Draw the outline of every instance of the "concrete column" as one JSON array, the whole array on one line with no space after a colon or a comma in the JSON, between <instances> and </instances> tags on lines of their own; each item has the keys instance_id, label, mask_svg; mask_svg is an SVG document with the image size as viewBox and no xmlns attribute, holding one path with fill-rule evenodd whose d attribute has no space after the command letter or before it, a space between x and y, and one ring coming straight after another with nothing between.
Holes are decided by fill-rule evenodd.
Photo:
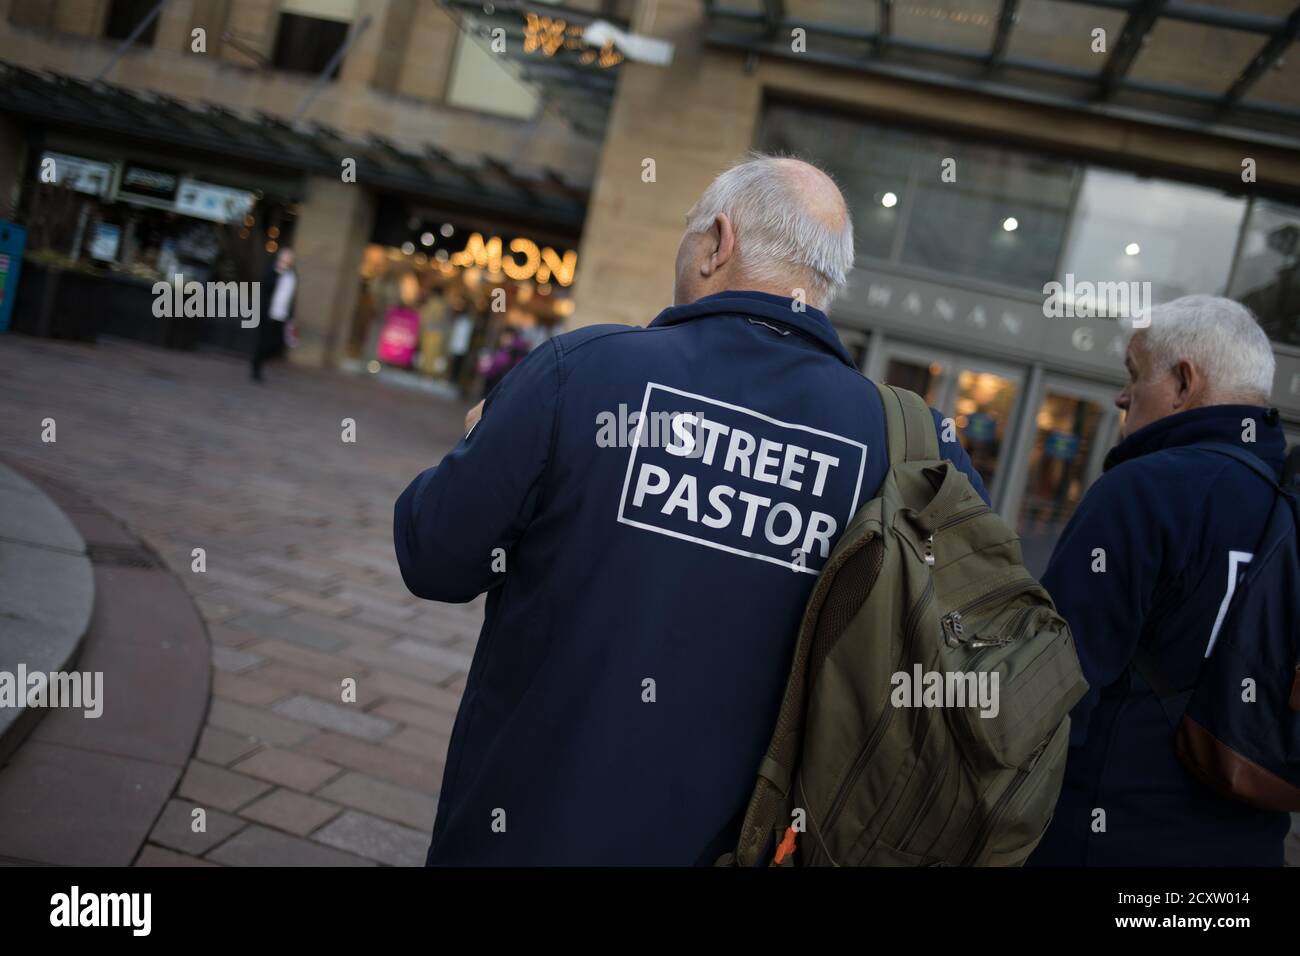
<instances>
[{"instance_id":1,"label":"concrete column","mask_svg":"<svg viewBox=\"0 0 1300 956\"><path fill-rule=\"evenodd\" d=\"M292 360L301 364L329 366L335 361L356 307L359 290L361 261L373 227L375 204L373 196L360 184L341 182L338 178L312 177L309 182L307 199L302 203L293 241L297 262L298 287L295 301L294 318L301 342L291 353Z\"/></svg>"},{"instance_id":2,"label":"concrete column","mask_svg":"<svg viewBox=\"0 0 1300 956\"><path fill-rule=\"evenodd\" d=\"M273 51L278 19L279 0L234 0L226 12L224 28L242 39L243 45L259 51L269 60ZM221 58L242 66L249 66L252 62L248 56L227 43L221 46Z\"/></svg>"},{"instance_id":3,"label":"concrete column","mask_svg":"<svg viewBox=\"0 0 1300 956\"><path fill-rule=\"evenodd\" d=\"M155 48L167 54L173 54L178 51L189 52L191 39L190 33L192 21L194 17L194 0L171 0L160 13L156 22Z\"/></svg>"},{"instance_id":4,"label":"concrete column","mask_svg":"<svg viewBox=\"0 0 1300 956\"><path fill-rule=\"evenodd\" d=\"M701 10L698 0L661 0L652 7L643 5L637 31L672 41L676 47L671 67L622 63L616 100L610 118L580 249L572 327L612 321L643 326L671 301L675 255L688 210L715 175L750 149L760 112L761 88L744 74L740 58L706 51L700 39ZM655 182L643 182L645 160L654 160Z\"/></svg>"},{"instance_id":5,"label":"concrete column","mask_svg":"<svg viewBox=\"0 0 1300 956\"><path fill-rule=\"evenodd\" d=\"M359 24L369 15L371 22L367 29L348 50L341 66L338 84L368 87L373 86L387 52L386 45L391 6L402 6L386 0L358 0L355 24ZM392 10L397 20L409 18L396 15L404 11Z\"/></svg>"},{"instance_id":6,"label":"concrete column","mask_svg":"<svg viewBox=\"0 0 1300 956\"><path fill-rule=\"evenodd\" d=\"M203 28L206 32L207 55L215 59L222 57L223 37L229 20L231 5L230 0L190 0L189 5L190 9L184 35L181 39L180 51L188 54L191 50L191 31L196 28Z\"/></svg>"}]
</instances>

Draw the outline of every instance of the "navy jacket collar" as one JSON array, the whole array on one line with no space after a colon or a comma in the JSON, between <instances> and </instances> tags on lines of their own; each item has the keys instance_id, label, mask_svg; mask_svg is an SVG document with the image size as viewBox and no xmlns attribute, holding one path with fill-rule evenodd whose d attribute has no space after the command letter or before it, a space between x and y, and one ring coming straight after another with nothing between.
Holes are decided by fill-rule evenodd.
<instances>
[{"instance_id":1,"label":"navy jacket collar","mask_svg":"<svg viewBox=\"0 0 1300 956\"><path fill-rule=\"evenodd\" d=\"M1168 448L1186 446L1207 442L1220 442L1238 445L1277 468L1281 468L1285 452L1285 438L1275 410L1253 405L1212 405L1174 414L1158 420L1136 431L1110 450L1104 463L1107 470L1125 461ZM1255 443L1243 443L1243 421L1246 417L1255 419Z\"/></svg>"},{"instance_id":2,"label":"navy jacket collar","mask_svg":"<svg viewBox=\"0 0 1300 956\"><path fill-rule=\"evenodd\" d=\"M806 305L804 311L795 311L791 298L755 291L728 291L703 297L690 304L666 308L650 323L651 327L670 325L714 315L741 315L758 318L787 327L822 346L851 367L857 368L826 315L818 309Z\"/></svg>"}]
</instances>

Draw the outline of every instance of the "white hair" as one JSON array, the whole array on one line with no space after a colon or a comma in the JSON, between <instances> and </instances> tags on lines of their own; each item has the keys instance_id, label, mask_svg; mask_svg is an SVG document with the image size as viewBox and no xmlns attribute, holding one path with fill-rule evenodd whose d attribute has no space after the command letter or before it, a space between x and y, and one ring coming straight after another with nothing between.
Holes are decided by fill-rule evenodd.
<instances>
[{"instance_id":1,"label":"white hair","mask_svg":"<svg viewBox=\"0 0 1300 956\"><path fill-rule=\"evenodd\" d=\"M1276 363L1269 339L1251 311L1242 304L1226 298L1202 294L1186 296L1139 313L1142 320L1149 320L1149 326L1144 327L1130 319L1122 320L1130 335L1144 331L1143 344L1154 362L1172 367L1177 361L1186 360L1197 366L1207 380L1211 396L1220 401L1230 400L1266 404L1271 396Z\"/></svg>"},{"instance_id":2,"label":"white hair","mask_svg":"<svg viewBox=\"0 0 1300 956\"><path fill-rule=\"evenodd\" d=\"M843 221L838 228L825 222L809 205L806 195L791 167L792 159L756 154L722 172L709 186L686 217L689 232L708 232L721 212L728 215L736 235L738 265L747 278L774 283L791 281L807 283L809 299L825 308L844 287L854 262L853 229L847 206L841 199Z\"/></svg>"}]
</instances>

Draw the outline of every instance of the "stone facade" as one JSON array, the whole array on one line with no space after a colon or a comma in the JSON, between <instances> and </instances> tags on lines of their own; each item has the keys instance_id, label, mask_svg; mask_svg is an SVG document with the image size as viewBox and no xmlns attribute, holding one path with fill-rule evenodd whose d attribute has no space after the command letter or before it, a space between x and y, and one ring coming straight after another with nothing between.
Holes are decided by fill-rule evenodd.
<instances>
[{"instance_id":1,"label":"stone facade","mask_svg":"<svg viewBox=\"0 0 1300 956\"><path fill-rule=\"evenodd\" d=\"M714 175L754 146L765 95L800 99L886 121L892 118L951 132L972 131L979 135L1138 169L1160 170L1175 176L1238 183L1244 156L1256 159L1260 178L1300 191L1300 153L1216 135L1028 103L783 59L759 58L748 69L744 55L705 46L703 6L696 0L659 0L642 4L637 30L675 43L672 68L624 63L584 230L574 326L616 321L643 325L670 302L675 254L687 211ZM1177 45L1155 47L1155 58L1139 57L1143 80L1187 81L1189 51ZM844 21L851 4L827 0L819 18ZM1270 95L1295 105L1300 101L1300 86L1289 93L1269 76ZM642 163L655 160L655 182L642 182ZM1114 20L1115 12L1082 8L1088 17ZM1036 47L1026 55L1051 60L1058 51ZM1066 42L1058 33L1043 33L1039 40L1056 44ZM1222 42L1263 42L1260 37L1230 38Z\"/></svg>"},{"instance_id":2,"label":"stone facade","mask_svg":"<svg viewBox=\"0 0 1300 956\"><path fill-rule=\"evenodd\" d=\"M432 141L454 155L493 156L509 161L518 153L522 164L564 170L575 182L590 180L600 145L574 136L565 123L545 114L537 124L458 108L445 103L458 25L434 0L359 0L358 19L370 16L371 24L345 56L339 78L323 88L306 117L355 135L375 134L416 147ZM233 109L259 110L282 118L294 115L315 77L262 68L252 55L270 58L280 0L171 0L160 13L154 45L126 52L107 78L113 83L190 100L209 100ZM0 58L24 67L91 79L111 58L119 42L102 38L108 0L24 0L0 0ZM201 27L206 31L207 53L191 53L191 31Z\"/></svg>"},{"instance_id":3,"label":"stone facade","mask_svg":"<svg viewBox=\"0 0 1300 956\"><path fill-rule=\"evenodd\" d=\"M445 102L458 31L456 21L434 0L358 0L357 23L368 17L371 23L345 55L337 80L324 85L304 116L355 137L377 135L419 151L431 143L452 155L478 161L487 156L520 168L554 168L572 183L591 181L600 144L576 136L564 122L544 112L535 123L458 108ZM107 75L109 82L190 101L207 100L235 110L258 111L286 119L297 114L316 77L262 67L257 58L270 59L280 0L171 0L160 12L153 44L127 51ZM335 356L356 305L360 262L372 229L376 196L363 185L310 178L295 237L301 283L295 313L302 344L291 353L296 362L329 363ZM109 11L109 0L0 0L0 60L90 80L109 63L121 41L102 38ZM22 129L6 119L0 123L0 209L7 209L21 169ZM204 29L205 53L193 52L193 30Z\"/></svg>"}]
</instances>

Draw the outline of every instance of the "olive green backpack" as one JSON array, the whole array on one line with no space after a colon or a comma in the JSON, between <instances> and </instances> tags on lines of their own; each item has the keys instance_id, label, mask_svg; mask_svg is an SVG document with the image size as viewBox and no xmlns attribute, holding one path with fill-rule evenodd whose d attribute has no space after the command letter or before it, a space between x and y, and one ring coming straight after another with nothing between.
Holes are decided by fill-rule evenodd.
<instances>
[{"instance_id":1,"label":"olive green backpack","mask_svg":"<svg viewBox=\"0 0 1300 956\"><path fill-rule=\"evenodd\" d=\"M977 495L965 475L940 456L933 418L919 395L882 385L891 466L877 497L861 508L840 538L815 586L805 612L778 721L742 824L737 850L718 862L752 866L771 858L773 865L1020 865L1036 846L1051 819L1064 774L1071 707L1087 692L1069 629L1042 586L1024 569L1018 537Z\"/></svg>"}]
</instances>

